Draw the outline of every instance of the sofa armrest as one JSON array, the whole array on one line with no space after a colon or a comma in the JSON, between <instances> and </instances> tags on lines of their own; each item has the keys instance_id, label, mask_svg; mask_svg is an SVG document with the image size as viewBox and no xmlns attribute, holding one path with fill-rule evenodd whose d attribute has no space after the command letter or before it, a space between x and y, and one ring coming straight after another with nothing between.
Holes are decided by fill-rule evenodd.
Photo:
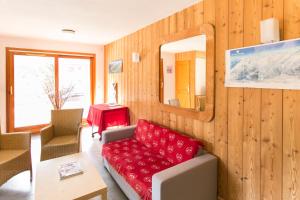
<instances>
[{"instance_id":1,"label":"sofa armrest","mask_svg":"<svg viewBox=\"0 0 300 200\"><path fill-rule=\"evenodd\" d=\"M134 131L136 127L136 125L131 125L133 126L128 126L116 129L107 130L102 132L102 143L105 144L114 141L123 139L132 137L134 133Z\"/></svg>"},{"instance_id":2,"label":"sofa armrest","mask_svg":"<svg viewBox=\"0 0 300 200\"><path fill-rule=\"evenodd\" d=\"M54 126L50 124L50 125L42 129L41 129L40 133L41 131L41 146L43 146L49 142L54 136Z\"/></svg>"},{"instance_id":3,"label":"sofa armrest","mask_svg":"<svg viewBox=\"0 0 300 200\"><path fill-rule=\"evenodd\" d=\"M0 145L1 149L6 150L21 150L19 149L29 150L31 146L31 134L28 132L21 132L17 133L5 133L0 135L1 139L1 143Z\"/></svg>"},{"instance_id":4,"label":"sofa armrest","mask_svg":"<svg viewBox=\"0 0 300 200\"><path fill-rule=\"evenodd\" d=\"M197 157L162 171L153 175L152 180L152 200L180 200L184 199L195 200L217 200L217 159L214 155L206 154L205 155Z\"/></svg>"}]
</instances>

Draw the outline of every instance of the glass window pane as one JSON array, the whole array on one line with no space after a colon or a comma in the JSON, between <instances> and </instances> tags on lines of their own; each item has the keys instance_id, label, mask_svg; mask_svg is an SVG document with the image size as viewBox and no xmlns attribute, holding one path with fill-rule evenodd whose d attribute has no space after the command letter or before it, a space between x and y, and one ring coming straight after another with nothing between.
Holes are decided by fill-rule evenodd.
<instances>
[{"instance_id":1,"label":"glass window pane","mask_svg":"<svg viewBox=\"0 0 300 200\"><path fill-rule=\"evenodd\" d=\"M49 123L51 114L52 105L48 97L45 92L45 86L50 84L54 84L54 57L46 57L15 55L14 58L14 94L15 118L14 123L15 127L21 127L45 124Z\"/></svg>"},{"instance_id":2,"label":"glass window pane","mask_svg":"<svg viewBox=\"0 0 300 200\"><path fill-rule=\"evenodd\" d=\"M88 111L91 104L90 79L90 59L85 59L63 58L59 58L59 87L60 91L66 91L73 87L71 97L63 106L63 108L84 108L84 113L82 117L87 118Z\"/></svg>"}]
</instances>

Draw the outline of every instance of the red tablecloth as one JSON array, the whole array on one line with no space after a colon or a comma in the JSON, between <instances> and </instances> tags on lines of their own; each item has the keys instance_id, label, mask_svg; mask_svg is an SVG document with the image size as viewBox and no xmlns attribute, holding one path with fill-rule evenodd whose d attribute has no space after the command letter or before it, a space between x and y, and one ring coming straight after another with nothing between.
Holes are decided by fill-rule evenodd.
<instances>
[{"instance_id":1,"label":"red tablecloth","mask_svg":"<svg viewBox=\"0 0 300 200\"><path fill-rule=\"evenodd\" d=\"M95 125L99 127L98 132L100 134L109 127L116 126L122 126L120 125L126 126L130 125L130 120L128 107L118 105L114 105L112 106L108 104L96 104L98 105L94 105L90 106L89 112L88 114L87 121L90 126Z\"/></svg>"}]
</instances>

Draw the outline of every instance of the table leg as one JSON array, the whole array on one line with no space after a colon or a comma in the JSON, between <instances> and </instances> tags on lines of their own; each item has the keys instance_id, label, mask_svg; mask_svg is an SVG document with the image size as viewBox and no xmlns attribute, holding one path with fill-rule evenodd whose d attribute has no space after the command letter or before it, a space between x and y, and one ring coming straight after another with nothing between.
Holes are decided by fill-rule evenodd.
<instances>
[{"instance_id":1,"label":"table leg","mask_svg":"<svg viewBox=\"0 0 300 200\"><path fill-rule=\"evenodd\" d=\"M94 132L94 126L92 124L92 138L94 138L94 135L99 132L95 131L97 132Z\"/></svg>"},{"instance_id":2,"label":"table leg","mask_svg":"<svg viewBox=\"0 0 300 200\"><path fill-rule=\"evenodd\" d=\"M95 133L93 130L94 126L92 124L92 138L94 138L94 135L99 132L96 131ZM101 141L102 137L101 138L102 134L98 134L100 135L99 141Z\"/></svg>"},{"instance_id":3,"label":"table leg","mask_svg":"<svg viewBox=\"0 0 300 200\"><path fill-rule=\"evenodd\" d=\"M93 128L94 126L92 124L92 136L94 139L94 135Z\"/></svg>"},{"instance_id":4,"label":"table leg","mask_svg":"<svg viewBox=\"0 0 300 200\"><path fill-rule=\"evenodd\" d=\"M105 192L102 192L101 196L101 200L107 200L107 191L103 191Z\"/></svg>"}]
</instances>

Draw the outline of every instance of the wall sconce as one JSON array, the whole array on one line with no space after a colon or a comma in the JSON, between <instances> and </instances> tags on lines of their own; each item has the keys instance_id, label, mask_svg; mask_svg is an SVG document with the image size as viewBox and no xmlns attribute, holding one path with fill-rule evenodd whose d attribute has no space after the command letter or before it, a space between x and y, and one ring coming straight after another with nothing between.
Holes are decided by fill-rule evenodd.
<instances>
[{"instance_id":1,"label":"wall sconce","mask_svg":"<svg viewBox=\"0 0 300 200\"><path fill-rule=\"evenodd\" d=\"M139 63L140 61L140 57L139 53L135 52L133 52L132 55L132 62L135 63Z\"/></svg>"},{"instance_id":2,"label":"wall sconce","mask_svg":"<svg viewBox=\"0 0 300 200\"><path fill-rule=\"evenodd\" d=\"M280 41L280 37L279 22L277 19L273 18L269 18L269 19L264 20L260 22L260 29L261 43L269 43L276 42Z\"/></svg>"}]
</instances>

